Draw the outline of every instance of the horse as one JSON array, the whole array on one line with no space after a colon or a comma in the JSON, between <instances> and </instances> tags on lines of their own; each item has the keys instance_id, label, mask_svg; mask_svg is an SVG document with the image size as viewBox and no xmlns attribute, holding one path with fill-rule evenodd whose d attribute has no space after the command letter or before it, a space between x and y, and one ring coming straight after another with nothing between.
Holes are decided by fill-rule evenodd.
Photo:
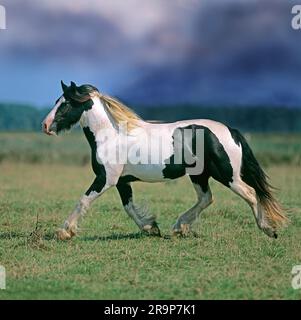
<instances>
[{"instance_id":1,"label":"horse","mask_svg":"<svg viewBox=\"0 0 301 320\"><path fill-rule=\"evenodd\" d=\"M145 121L129 108L115 98L101 93L96 87L88 84L78 86L72 81L69 87L61 81L62 94L42 123L42 130L48 135L56 135L69 130L79 122L91 148L92 168L95 174L95 180L79 200L74 209L57 232L58 239L63 240L70 239L78 233L78 222L85 214L92 203L110 188L116 187L120 196L122 204L126 212L143 232L156 236L162 236L155 216L147 213L134 203L131 183L135 181L159 182L177 179L185 175L189 176L197 196L197 202L189 209L180 215L172 228L172 234L186 237L191 231L191 225L204 210L214 201L208 181L211 177L244 199L251 208L258 228L270 237L277 238L277 230L288 220L273 193L273 188L268 181L268 177L256 159L244 136L237 130L216 121L206 119L184 120L170 123ZM183 153L190 155L188 160L183 159ZM144 152L143 158L138 157Z\"/></svg>"}]
</instances>

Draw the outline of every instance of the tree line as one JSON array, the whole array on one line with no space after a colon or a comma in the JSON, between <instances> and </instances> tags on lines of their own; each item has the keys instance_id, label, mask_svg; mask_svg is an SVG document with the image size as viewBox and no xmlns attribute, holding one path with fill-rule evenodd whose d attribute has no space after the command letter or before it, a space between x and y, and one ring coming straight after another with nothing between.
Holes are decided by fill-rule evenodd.
<instances>
[{"instance_id":1,"label":"tree line","mask_svg":"<svg viewBox=\"0 0 301 320\"><path fill-rule=\"evenodd\" d=\"M152 120L173 121L186 119L201 118L216 120L246 132L301 132L301 108L286 108L261 106L245 107L188 105L163 106L141 106L134 109L142 118ZM0 131L40 131L42 120L49 111L47 108L39 109L30 105L10 104L1 103L0 106Z\"/></svg>"}]
</instances>

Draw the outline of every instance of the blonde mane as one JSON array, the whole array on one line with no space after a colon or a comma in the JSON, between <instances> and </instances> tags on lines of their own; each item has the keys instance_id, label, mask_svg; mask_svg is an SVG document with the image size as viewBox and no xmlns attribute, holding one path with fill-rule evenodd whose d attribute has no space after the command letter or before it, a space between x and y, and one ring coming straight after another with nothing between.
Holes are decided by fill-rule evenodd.
<instances>
[{"instance_id":1,"label":"blonde mane","mask_svg":"<svg viewBox=\"0 0 301 320\"><path fill-rule=\"evenodd\" d=\"M127 130L129 131L137 127L139 127L139 121L142 120L135 112L116 99L108 95L106 95L102 94L98 92L94 94L101 99L99 100L101 100L104 104L117 125L121 123L122 122L126 122L127 126Z\"/></svg>"}]
</instances>

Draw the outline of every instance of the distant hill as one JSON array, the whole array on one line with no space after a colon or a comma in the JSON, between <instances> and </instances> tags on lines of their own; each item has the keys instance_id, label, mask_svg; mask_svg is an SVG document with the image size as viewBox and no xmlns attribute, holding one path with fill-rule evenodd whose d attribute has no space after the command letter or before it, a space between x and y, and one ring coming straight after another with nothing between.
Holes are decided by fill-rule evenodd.
<instances>
[{"instance_id":1,"label":"distant hill","mask_svg":"<svg viewBox=\"0 0 301 320\"><path fill-rule=\"evenodd\" d=\"M143 108L140 114L146 119L171 121L200 118L216 120L228 125L246 132L301 132L301 108L286 108L262 106L245 107L231 106L213 106L191 105L184 104L167 107L154 106L156 107Z\"/></svg>"},{"instance_id":2,"label":"distant hill","mask_svg":"<svg viewBox=\"0 0 301 320\"><path fill-rule=\"evenodd\" d=\"M186 119L201 118L205 118L219 121L246 132L301 132L301 108L285 108L260 106L252 107L208 106L183 104L182 105L137 107L135 111L145 119L150 120L161 120L166 122ZM41 130L41 123L46 114L49 112L49 109L38 109L29 105L0 104L0 131L37 131Z\"/></svg>"},{"instance_id":3,"label":"distant hill","mask_svg":"<svg viewBox=\"0 0 301 320\"><path fill-rule=\"evenodd\" d=\"M0 131L36 131L40 130L41 126L41 122L44 116L46 115L47 111L46 109L38 109L34 107L28 105L10 104L0 104Z\"/></svg>"}]
</instances>

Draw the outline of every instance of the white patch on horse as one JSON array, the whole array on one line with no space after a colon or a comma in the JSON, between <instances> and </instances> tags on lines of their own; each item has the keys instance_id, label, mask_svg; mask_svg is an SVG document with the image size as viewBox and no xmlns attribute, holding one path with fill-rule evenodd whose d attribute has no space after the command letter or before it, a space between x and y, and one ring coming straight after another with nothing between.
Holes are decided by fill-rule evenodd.
<instances>
[{"instance_id":1,"label":"white patch on horse","mask_svg":"<svg viewBox=\"0 0 301 320\"><path fill-rule=\"evenodd\" d=\"M113 129L113 126L104 108L104 106L98 97L91 97L93 104L91 109L87 111L84 111L81 117L80 122L81 127L87 127L87 125L94 134L95 136L100 129L104 129L108 128Z\"/></svg>"},{"instance_id":2,"label":"white patch on horse","mask_svg":"<svg viewBox=\"0 0 301 320\"><path fill-rule=\"evenodd\" d=\"M66 101L64 97L65 96L61 96L58 101L53 108L46 117L42 123L43 129L44 132L48 134L52 134L53 133L49 132L49 129L55 117L56 112L60 105Z\"/></svg>"},{"instance_id":3,"label":"white patch on horse","mask_svg":"<svg viewBox=\"0 0 301 320\"><path fill-rule=\"evenodd\" d=\"M163 170L166 166L166 162L172 155L174 151L173 148L173 140L172 135L174 130L170 125L162 126L159 124L151 124L145 122L142 128L137 128L131 131L131 135L128 140L129 148L134 145L137 145L137 147L144 156L142 160L145 160L141 163L134 163L130 157L125 165L122 175L123 176L131 174L141 180L148 182L158 182L166 180L163 175Z\"/></svg>"}]
</instances>

